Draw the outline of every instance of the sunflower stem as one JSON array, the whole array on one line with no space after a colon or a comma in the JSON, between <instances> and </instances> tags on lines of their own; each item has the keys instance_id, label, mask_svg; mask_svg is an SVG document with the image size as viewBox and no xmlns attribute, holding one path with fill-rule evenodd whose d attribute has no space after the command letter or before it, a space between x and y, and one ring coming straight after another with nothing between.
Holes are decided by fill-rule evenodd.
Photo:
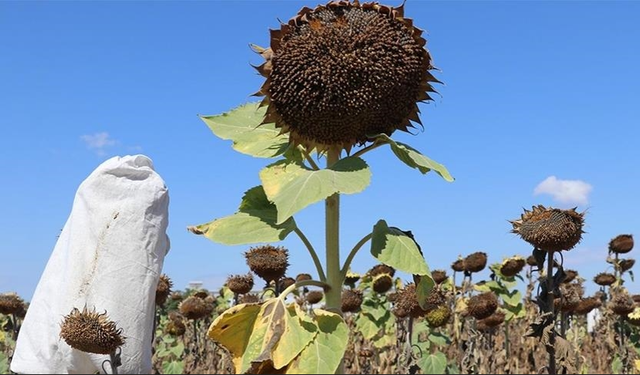
<instances>
[{"instance_id":1,"label":"sunflower stem","mask_svg":"<svg viewBox=\"0 0 640 375\"><path fill-rule=\"evenodd\" d=\"M326 245L326 259L327 283L329 287L325 294L327 310L342 314L341 308L342 274L340 266L339 237L339 209L340 197L338 192L325 199L325 223L326 231L325 235ZM327 153L327 166L328 168L335 164L340 158L341 149L337 147L331 147ZM344 373L344 365L342 360L335 372L339 374Z\"/></svg>"},{"instance_id":2,"label":"sunflower stem","mask_svg":"<svg viewBox=\"0 0 640 375\"><path fill-rule=\"evenodd\" d=\"M313 159L306 148L301 146L298 146L298 148L301 152L310 165L313 170L320 170L319 166L317 164Z\"/></svg>"},{"instance_id":3,"label":"sunflower stem","mask_svg":"<svg viewBox=\"0 0 640 375\"><path fill-rule=\"evenodd\" d=\"M378 140L376 140L373 144L369 145L362 149L361 149L352 155L352 157L359 157L366 153L383 145L387 144L387 142Z\"/></svg>"},{"instance_id":4,"label":"sunflower stem","mask_svg":"<svg viewBox=\"0 0 640 375\"><path fill-rule=\"evenodd\" d=\"M296 226L294 231L302 241L306 247L310 254L312 258L319 276L321 282L326 282L326 277L321 263L317 253L308 239L300 229Z\"/></svg>"},{"instance_id":5,"label":"sunflower stem","mask_svg":"<svg viewBox=\"0 0 640 375\"><path fill-rule=\"evenodd\" d=\"M351 263L353 259L362 246L372 238L372 233L369 233L358 242L351 251L348 255L342 268L341 274L341 278L344 280L349 269Z\"/></svg>"},{"instance_id":6,"label":"sunflower stem","mask_svg":"<svg viewBox=\"0 0 640 375\"><path fill-rule=\"evenodd\" d=\"M547 299L547 309L552 314L551 318L552 320L551 324L552 328L549 335L549 344L547 347L547 351L549 355L549 360L548 373L552 375L556 375L555 350L555 322L554 299L554 286L552 274L553 274L553 266L554 262L553 251L549 251L547 257L547 271L546 275Z\"/></svg>"}]
</instances>

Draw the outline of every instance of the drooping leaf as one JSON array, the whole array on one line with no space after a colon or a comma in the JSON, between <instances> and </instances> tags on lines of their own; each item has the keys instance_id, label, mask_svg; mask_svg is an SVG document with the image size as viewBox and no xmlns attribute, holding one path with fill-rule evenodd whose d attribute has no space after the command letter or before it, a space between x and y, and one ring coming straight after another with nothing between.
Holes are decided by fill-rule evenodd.
<instances>
[{"instance_id":1,"label":"drooping leaf","mask_svg":"<svg viewBox=\"0 0 640 375\"><path fill-rule=\"evenodd\" d=\"M389 308L388 304L381 303L380 300L376 300L371 298L365 298L361 306L362 312L370 314L373 319L377 321L381 319L389 312Z\"/></svg>"},{"instance_id":2,"label":"drooping leaf","mask_svg":"<svg viewBox=\"0 0 640 375\"><path fill-rule=\"evenodd\" d=\"M285 317L286 321L285 329L272 354L273 365L276 369L280 369L288 364L314 339L317 334L318 329L311 318L304 313L297 304L290 304L286 310L287 313Z\"/></svg>"},{"instance_id":3,"label":"drooping leaf","mask_svg":"<svg viewBox=\"0 0 640 375\"><path fill-rule=\"evenodd\" d=\"M242 153L256 157L269 158L275 157L284 153L289 146L288 137L284 135L278 136L279 131L273 123L260 125L263 120L267 108L258 108L258 103L248 103L233 110L219 115L207 116L199 116L215 135L223 139L233 141L233 148Z\"/></svg>"},{"instance_id":4,"label":"drooping leaf","mask_svg":"<svg viewBox=\"0 0 640 375\"><path fill-rule=\"evenodd\" d=\"M261 310L261 306L257 304L240 304L229 309L217 317L208 329L208 337L222 346L230 352L237 373L244 372L243 368L243 359L251 338L254 333L254 326Z\"/></svg>"},{"instance_id":5,"label":"drooping leaf","mask_svg":"<svg viewBox=\"0 0 640 375\"><path fill-rule=\"evenodd\" d=\"M452 182L454 179L447 170L445 166L434 161L422 154L420 152L408 145L395 141L385 134L380 134L374 137L382 140L389 144L393 152L398 158L400 160L407 165L412 168L418 169L423 174L425 174L432 170L439 174L445 181Z\"/></svg>"},{"instance_id":6,"label":"drooping leaf","mask_svg":"<svg viewBox=\"0 0 640 375\"><path fill-rule=\"evenodd\" d=\"M381 262L404 272L419 275L426 275L431 278L429 268L426 262L414 240L402 231L396 228L390 228L384 220L379 220L375 225L373 230L371 244L371 252L373 256Z\"/></svg>"},{"instance_id":7,"label":"drooping leaf","mask_svg":"<svg viewBox=\"0 0 640 375\"><path fill-rule=\"evenodd\" d=\"M317 308L314 312L314 320L318 328L318 333L314 338L290 364L286 373L295 374L334 374L339 365L347 348L349 331L346 324L340 315Z\"/></svg>"},{"instance_id":8,"label":"drooping leaf","mask_svg":"<svg viewBox=\"0 0 640 375\"><path fill-rule=\"evenodd\" d=\"M267 242L276 242L282 240L297 227L293 218L289 218L280 224L276 223L278 213L275 205L268 200L262 186L256 186L245 192L238 212L232 215L217 219L211 222L188 228L191 232L203 235L212 241L228 245L234 245Z\"/></svg>"},{"instance_id":9,"label":"drooping leaf","mask_svg":"<svg viewBox=\"0 0 640 375\"><path fill-rule=\"evenodd\" d=\"M269 165L260 172L260 176L267 198L277 206L277 217L276 224L283 223L296 213L309 205L325 199L335 193L350 194L361 192L370 184L371 173L365 161L357 157L348 157L338 161L330 168L318 170L313 170L300 163L282 160Z\"/></svg>"},{"instance_id":10,"label":"drooping leaf","mask_svg":"<svg viewBox=\"0 0 640 375\"><path fill-rule=\"evenodd\" d=\"M381 328L376 322L376 321L370 314L362 312L362 313L358 314L356 318L356 330L362 334L365 339L369 340L376 336L379 332Z\"/></svg>"},{"instance_id":11,"label":"drooping leaf","mask_svg":"<svg viewBox=\"0 0 640 375\"><path fill-rule=\"evenodd\" d=\"M427 299L429 295L432 291L435 285L435 282L430 274L424 275L419 276L419 281L416 286L416 290L417 298L420 307L426 310L428 308Z\"/></svg>"},{"instance_id":12,"label":"drooping leaf","mask_svg":"<svg viewBox=\"0 0 640 375\"><path fill-rule=\"evenodd\" d=\"M286 307L283 301L279 298L273 298L262 304L254 325L252 334L247 345L243 358L240 370L243 373L250 368L252 362L264 362L269 360L273 360L272 353L285 331L287 322L287 316Z\"/></svg>"},{"instance_id":13,"label":"drooping leaf","mask_svg":"<svg viewBox=\"0 0 640 375\"><path fill-rule=\"evenodd\" d=\"M383 329L380 334L373 338L373 346L379 349L387 347L395 346L397 344L396 329L396 325L385 325Z\"/></svg>"}]
</instances>

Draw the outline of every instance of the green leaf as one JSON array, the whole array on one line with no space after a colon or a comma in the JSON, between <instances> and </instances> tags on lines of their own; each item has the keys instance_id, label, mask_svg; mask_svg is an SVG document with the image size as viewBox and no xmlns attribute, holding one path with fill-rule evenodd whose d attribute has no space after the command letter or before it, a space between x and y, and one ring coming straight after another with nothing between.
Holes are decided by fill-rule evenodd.
<instances>
[{"instance_id":1,"label":"green leaf","mask_svg":"<svg viewBox=\"0 0 640 375\"><path fill-rule=\"evenodd\" d=\"M493 281L484 282L480 282L474 285L474 289L481 292L487 292L492 291L498 294L499 294L503 292L503 288L497 281L491 280Z\"/></svg>"},{"instance_id":2,"label":"green leaf","mask_svg":"<svg viewBox=\"0 0 640 375\"><path fill-rule=\"evenodd\" d=\"M512 306L516 306L522 301L522 297L521 292L517 290L510 291L512 292L500 294L501 299L505 302L505 304Z\"/></svg>"},{"instance_id":3,"label":"green leaf","mask_svg":"<svg viewBox=\"0 0 640 375\"><path fill-rule=\"evenodd\" d=\"M613 374L621 374L623 369L623 363L619 356L619 355L616 354L611 364L611 369Z\"/></svg>"},{"instance_id":4,"label":"green leaf","mask_svg":"<svg viewBox=\"0 0 640 375\"><path fill-rule=\"evenodd\" d=\"M397 344L396 330L395 325L385 326L383 332L377 336L373 338L373 343L374 347L379 348L377 349L394 346Z\"/></svg>"},{"instance_id":5,"label":"green leaf","mask_svg":"<svg viewBox=\"0 0 640 375\"><path fill-rule=\"evenodd\" d=\"M363 191L370 183L371 173L365 161L357 157L345 157L327 169L313 170L300 163L283 160L273 163L260 171L260 176L267 198L277 206L277 217L276 224L283 223L296 213L309 205L323 200L336 193L351 194Z\"/></svg>"},{"instance_id":6,"label":"green leaf","mask_svg":"<svg viewBox=\"0 0 640 375\"><path fill-rule=\"evenodd\" d=\"M170 351L176 358L180 358L183 353L185 349L184 343L183 342L179 342L177 345L171 348L170 347Z\"/></svg>"},{"instance_id":7,"label":"green leaf","mask_svg":"<svg viewBox=\"0 0 640 375\"><path fill-rule=\"evenodd\" d=\"M346 324L340 315L319 309L316 309L314 319L318 329L318 333L310 344L306 346L302 352L292 361L287 369L287 373L294 374L331 374L335 373L343 357L347 347L349 330Z\"/></svg>"},{"instance_id":8,"label":"green leaf","mask_svg":"<svg viewBox=\"0 0 640 375\"><path fill-rule=\"evenodd\" d=\"M162 366L163 370L163 374L183 374L184 372L184 362L182 361L165 361L167 362L163 362Z\"/></svg>"},{"instance_id":9,"label":"green leaf","mask_svg":"<svg viewBox=\"0 0 640 375\"><path fill-rule=\"evenodd\" d=\"M436 352L438 353L428 355L424 354L421 358L418 359L417 363L420 368L424 374L444 374L446 370L447 366L447 360L445 355L441 352Z\"/></svg>"},{"instance_id":10,"label":"green leaf","mask_svg":"<svg viewBox=\"0 0 640 375\"><path fill-rule=\"evenodd\" d=\"M404 272L412 274L429 276L427 277L431 278L429 268L425 260L413 239L397 228L390 228L384 220L380 220L375 225L373 229L371 244L371 252L373 256L381 262Z\"/></svg>"},{"instance_id":11,"label":"green leaf","mask_svg":"<svg viewBox=\"0 0 640 375\"><path fill-rule=\"evenodd\" d=\"M262 186L256 186L244 193L238 213L221 218L205 224L189 227L190 232L201 234L212 241L228 245L234 245L267 242L274 242L281 241L297 227L293 218L289 218L282 223L276 223L278 213L275 205L268 200Z\"/></svg>"},{"instance_id":12,"label":"green leaf","mask_svg":"<svg viewBox=\"0 0 640 375\"><path fill-rule=\"evenodd\" d=\"M389 307L382 303L381 304L379 300L375 300L371 298L365 298L361 306L362 312L370 314L375 321L378 321L384 317L389 311Z\"/></svg>"},{"instance_id":13,"label":"green leaf","mask_svg":"<svg viewBox=\"0 0 640 375\"><path fill-rule=\"evenodd\" d=\"M427 299L430 294L435 286L435 282L430 274L426 275L421 275L417 286L416 287L416 291L418 302L421 308L426 309L428 308L427 303Z\"/></svg>"},{"instance_id":14,"label":"green leaf","mask_svg":"<svg viewBox=\"0 0 640 375\"><path fill-rule=\"evenodd\" d=\"M433 331L429 333L428 338L432 343L438 346L443 347L446 345L449 345L451 341L448 336L440 332L434 331Z\"/></svg>"},{"instance_id":15,"label":"green leaf","mask_svg":"<svg viewBox=\"0 0 640 375\"><path fill-rule=\"evenodd\" d=\"M376 320L369 314L364 312L357 315L356 322L356 330L362 334L365 339L369 340L376 336L379 332L381 328L376 322Z\"/></svg>"},{"instance_id":16,"label":"green leaf","mask_svg":"<svg viewBox=\"0 0 640 375\"><path fill-rule=\"evenodd\" d=\"M521 302L516 305L511 306L513 305L504 304L503 308L505 312L505 320L508 322L515 318L522 318L526 316L524 306L522 302Z\"/></svg>"},{"instance_id":17,"label":"green leaf","mask_svg":"<svg viewBox=\"0 0 640 375\"><path fill-rule=\"evenodd\" d=\"M233 110L219 115L207 116L199 116L215 135L223 139L233 141L233 148L241 153L257 157L268 158L272 158L284 153L287 149L289 145L288 137L283 135L278 135L279 131L273 123L260 125L265 115L266 111L266 107L258 108L258 103L248 103Z\"/></svg>"},{"instance_id":18,"label":"green leaf","mask_svg":"<svg viewBox=\"0 0 640 375\"><path fill-rule=\"evenodd\" d=\"M423 174L425 174L432 170L439 174L444 179L448 182L454 181L454 179L443 165L436 162L425 156L415 149L408 145L395 141L385 134L379 134L373 138L381 138L386 143L390 144L392 151L402 162L411 167L419 170Z\"/></svg>"},{"instance_id":19,"label":"green leaf","mask_svg":"<svg viewBox=\"0 0 640 375\"><path fill-rule=\"evenodd\" d=\"M9 362L8 358L6 354L2 352L0 352L0 374L8 374L9 372Z\"/></svg>"}]
</instances>

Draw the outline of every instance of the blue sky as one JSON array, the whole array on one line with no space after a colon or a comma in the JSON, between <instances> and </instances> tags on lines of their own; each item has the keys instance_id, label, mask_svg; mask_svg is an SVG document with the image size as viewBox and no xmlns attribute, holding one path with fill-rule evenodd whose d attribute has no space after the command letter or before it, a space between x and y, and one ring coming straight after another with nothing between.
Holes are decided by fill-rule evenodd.
<instances>
[{"instance_id":1,"label":"blue sky","mask_svg":"<svg viewBox=\"0 0 640 375\"><path fill-rule=\"evenodd\" d=\"M414 1L406 3L406 13L426 34L441 84L435 102L421 105L424 132L393 135L447 166L456 181L449 184L434 174L422 175L398 162L386 147L366 155L373 174L372 183L363 193L342 197L341 243L343 255L383 217L389 224L414 232L432 269L448 267L459 256L485 250L493 263L513 254L529 255L531 247L511 233L508 219L518 218L524 207L541 204L587 211L584 241L564 256L567 265L589 280L609 266L605 262L608 240L621 233L637 234L640 227L637 211L640 182L637 153L640 76L637 72L640 2L510 2ZM187 232L186 227L234 213L244 191L259 184L258 172L271 161L233 152L230 143L216 138L196 115L221 113L252 99L263 80L249 64L261 64L261 58L250 50L249 42L268 47L268 29L293 16L302 7L319 3L291 1L127 2L0 2L0 101L2 109L0 147L1 265L0 292L15 291L29 300L69 213L76 189L95 167L111 156L142 153L149 156L170 190L170 250L163 269L181 289L191 280L202 280L208 288L219 286L228 275L247 271L242 253L250 246L222 246ZM323 204L315 204L296 216L297 223L321 252L323 243ZM290 250L291 275L315 270L298 237L292 236L281 244ZM364 272L375 263L367 250L355 257L354 271ZM632 292L639 293L638 283L626 283Z\"/></svg>"}]
</instances>

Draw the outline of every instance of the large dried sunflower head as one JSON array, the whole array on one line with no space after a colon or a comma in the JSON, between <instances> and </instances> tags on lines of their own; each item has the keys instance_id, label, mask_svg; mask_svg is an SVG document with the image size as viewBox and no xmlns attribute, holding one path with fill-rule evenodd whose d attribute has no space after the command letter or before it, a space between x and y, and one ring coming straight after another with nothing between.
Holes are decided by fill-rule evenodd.
<instances>
[{"instance_id":1,"label":"large dried sunflower head","mask_svg":"<svg viewBox=\"0 0 640 375\"><path fill-rule=\"evenodd\" d=\"M163 306L171 292L171 289L173 285L172 281L166 274L162 274L159 278L158 284L157 285L155 301L157 306Z\"/></svg>"},{"instance_id":2,"label":"large dried sunflower head","mask_svg":"<svg viewBox=\"0 0 640 375\"><path fill-rule=\"evenodd\" d=\"M581 239L583 231L584 217L584 213L579 213L574 209L565 210L554 208L547 208L541 205L533 206L531 211L525 209L520 219L510 221L513 227L512 232L520 235L522 239L539 249L545 251L552 252L572 249Z\"/></svg>"},{"instance_id":3,"label":"large dried sunflower head","mask_svg":"<svg viewBox=\"0 0 640 375\"><path fill-rule=\"evenodd\" d=\"M271 30L270 49L255 48L266 61L256 69L267 79L256 95L265 97L262 105L269 105L263 123L272 123L284 133L289 133L291 143L321 150L338 147L349 151L353 145L367 143L369 136L382 133L389 135L396 130L406 131L413 121L419 123L417 102L433 100L428 94L435 91L431 84L438 81L430 72L434 67L421 30L414 26L412 20L404 17L403 5L397 8L371 3L343 1L330 1L313 9L306 7L278 30Z\"/></svg>"},{"instance_id":4,"label":"large dried sunflower head","mask_svg":"<svg viewBox=\"0 0 640 375\"><path fill-rule=\"evenodd\" d=\"M616 277L614 274L608 273L598 273L594 278L594 282L599 285L602 286L609 286L615 283L616 281Z\"/></svg>"},{"instance_id":5,"label":"large dried sunflower head","mask_svg":"<svg viewBox=\"0 0 640 375\"><path fill-rule=\"evenodd\" d=\"M505 321L505 313L499 310L496 310L495 312L488 317L485 318L479 321L478 320L478 324L482 326L483 325L489 328L497 327Z\"/></svg>"},{"instance_id":6,"label":"large dried sunflower head","mask_svg":"<svg viewBox=\"0 0 640 375\"><path fill-rule=\"evenodd\" d=\"M325 294L321 291L317 290L312 290L307 293L305 299L306 297L306 301L310 304L315 304L321 301L324 295Z\"/></svg>"},{"instance_id":7,"label":"large dried sunflower head","mask_svg":"<svg viewBox=\"0 0 640 375\"><path fill-rule=\"evenodd\" d=\"M433 280L436 284L440 284L447 280L448 277L445 270L434 270L431 272Z\"/></svg>"},{"instance_id":8,"label":"large dried sunflower head","mask_svg":"<svg viewBox=\"0 0 640 375\"><path fill-rule=\"evenodd\" d=\"M398 291L395 298L394 307L392 311L397 317L402 318L409 316L417 318L425 315L427 311L422 309L419 304L417 298L416 287L414 283L410 283Z\"/></svg>"},{"instance_id":9,"label":"large dried sunflower head","mask_svg":"<svg viewBox=\"0 0 640 375\"><path fill-rule=\"evenodd\" d=\"M573 313L577 315L586 315L594 309L598 308L602 305L602 301L597 297L589 297L581 299L577 306L574 308Z\"/></svg>"},{"instance_id":10,"label":"large dried sunflower head","mask_svg":"<svg viewBox=\"0 0 640 375\"><path fill-rule=\"evenodd\" d=\"M383 273L376 276L373 280L373 288L375 292L380 293L385 293L391 289L393 285L393 281L392 277L388 274Z\"/></svg>"},{"instance_id":11,"label":"large dried sunflower head","mask_svg":"<svg viewBox=\"0 0 640 375\"><path fill-rule=\"evenodd\" d=\"M451 264L451 267L454 272L460 272L464 271L464 260L465 259L459 258Z\"/></svg>"},{"instance_id":12,"label":"large dried sunflower head","mask_svg":"<svg viewBox=\"0 0 640 375\"><path fill-rule=\"evenodd\" d=\"M123 345L125 339L122 335L122 329L117 328L115 322L109 320L106 312L102 313L98 313L94 310L88 310L86 307L81 311L75 307L70 314L65 316L61 325L60 337L70 346L78 350L90 353L101 354L108 354L112 353L119 347Z\"/></svg>"},{"instance_id":13,"label":"large dried sunflower head","mask_svg":"<svg viewBox=\"0 0 640 375\"><path fill-rule=\"evenodd\" d=\"M467 305L468 313L478 320L484 319L492 315L496 310L498 306L498 301L496 295L492 292L487 292L471 297Z\"/></svg>"},{"instance_id":14,"label":"large dried sunflower head","mask_svg":"<svg viewBox=\"0 0 640 375\"><path fill-rule=\"evenodd\" d=\"M486 267L487 261L487 254L483 252L476 252L467 256L464 260L464 271L470 273L474 273L482 271Z\"/></svg>"},{"instance_id":15,"label":"large dried sunflower head","mask_svg":"<svg viewBox=\"0 0 640 375\"><path fill-rule=\"evenodd\" d=\"M15 293L5 293L0 295L0 314L10 315L12 314L16 314L24 310L25 306L23 299Z\"/></svg>"},{"instance_id":16,"label":"large dried sunflower head","mask_svg":"<svg viewBox=\"0 0 640 375\"><path fill-rule=\"evenodd\" d=\"M288 250L283 247L276 247L269 245L265 245L257 247L253 247L244 254L248 265L252 271L268 283L276 281L284 276L289 265L288 260Z\"/></svg>"},{"instance_id":17,"label":"large dried sunflower head","mask_svg":"<svg viewBox=\"0 0 640 375\"><path fill-rule=\"evenodd\" d=\"M613 293L613 297L610 305L610 309L616 314L625 316L633 312L635 308L634 301L624 289L623 290L619 290Z\"/></svg>"},{"instance_id":18,"label":"large dried sunflower head","mask_svg":"<svg viewBox=\"0 0 640 375\"><path fill-rule=\"evenodd\" d=\"M621 234L612 239L609 244L609 251L613 253L619 253L617 254L627 253L633 249L634 243L633 238L631 234Z\"/></svg>"}]
</instances>

